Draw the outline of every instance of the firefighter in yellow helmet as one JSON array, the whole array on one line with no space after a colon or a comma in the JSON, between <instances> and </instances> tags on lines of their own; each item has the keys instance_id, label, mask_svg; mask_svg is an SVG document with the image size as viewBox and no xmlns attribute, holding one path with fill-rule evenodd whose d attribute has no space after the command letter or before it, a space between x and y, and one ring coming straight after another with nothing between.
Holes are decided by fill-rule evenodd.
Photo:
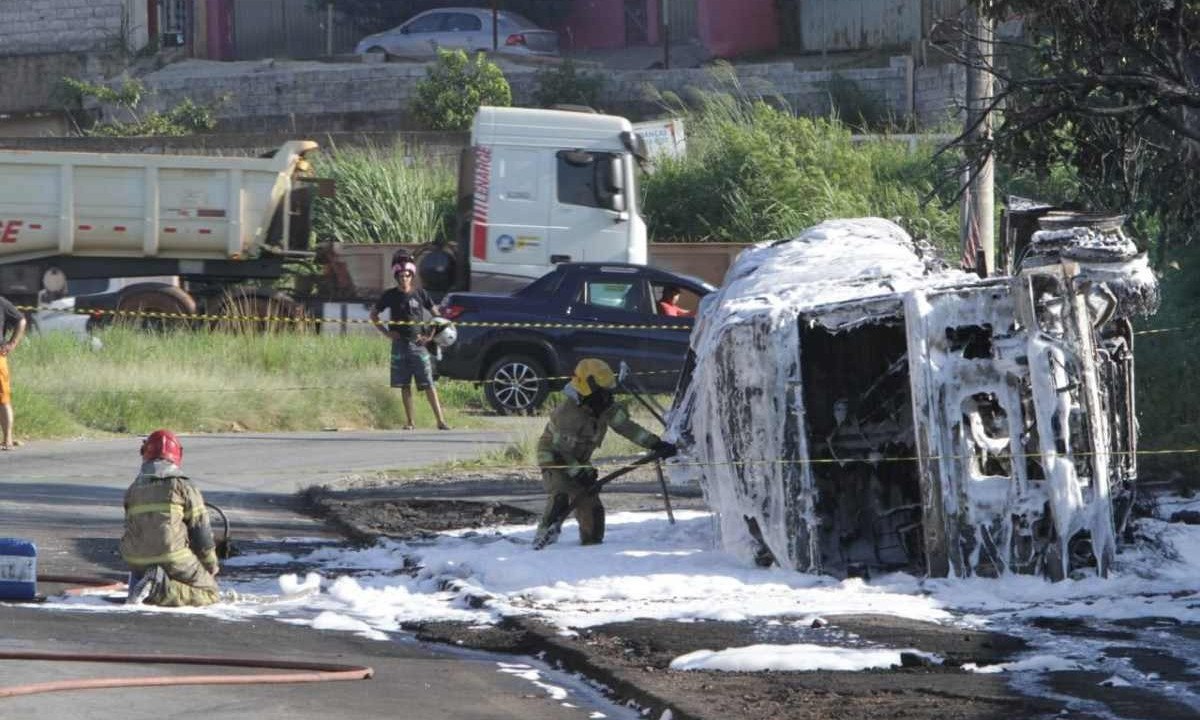
<instances>
[{"instance_id":1,"label":"firefighter in yellow helmet","mask_svg":"<svg viewBox=\"0 0 1200 720\"><path fill-rule=\"evenodd\" d=\"M597 544L603 541L605 530L605 512L597 493L590 491L599 474L591 464L592 453L601 445L609 427L630 440L665 457L674 455L674 447L632 420L625 406L614 401L613 391L616 386L616 378L610 366L602 360L587 357L578 363L568 384L564 389L565 399L553 412L538 444L538 460L548 498L534 545L545 545L556 541L562 513L574 502L582 545Z\"/></svg>"},{"instance_id":2,"label":"firefighter in yellow helmet","mask_svg":"<svg viewBox=\"0 0 1200 720\"><path fill-rule=\"evenodd\" d=\"M169 430L157 430L141 444L142 465L139 474L124 496L125 531L120 544L121 555L131 569L127 603L167 606L202 606L214 603L219 599L219 588L215 577L219 571L214 539L204 500L200 492L181 471L182 447L177 437Z\"/></svg>"}]
</instances>

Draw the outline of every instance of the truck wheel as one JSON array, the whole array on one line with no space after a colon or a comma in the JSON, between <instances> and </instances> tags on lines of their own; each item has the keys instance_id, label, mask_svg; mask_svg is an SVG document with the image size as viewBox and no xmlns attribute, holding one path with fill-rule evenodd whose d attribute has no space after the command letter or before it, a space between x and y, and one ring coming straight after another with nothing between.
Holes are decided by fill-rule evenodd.
<instances>
[{"instance_id":1,"label":"truck wheel","mask_svg":"<svg viewBox=\"0 0 1200 720\"><path fill-rule=\"evenodd\" d=\"M308 323L290 321L302 319L305 314L302 307L286 294L260 295L249 292L236 291L225 296L220 303L218 313L223 318L214 322L215 329L226 332L255 334L283 331L303 330L309 327Z\"/></svg>"},{"instance_id":2,"label":"truck wheel","mask_svg":"<svg viewBox=\"0 0 1200 720\"><path fill-rule=\"evenodd\" d=\"M145 330L160 331L189 327L188 322L175 317L155 317L154 314L175 315L193 315L196 311L196 304L194 299L180 288L168 286L158 288L137 290L121 297L118 302L116 309L122 313L138 313L134 315L118 315L115 321ZM149 314L144 317L141 313Z\"/></svg>"},{"instance_id":3,"label":"truck wheel","mask_svg":"<svg viewBox=\"0 0 1200 720\"><path fill-rule=\"evenodd\" d=\"M489 405L500 415L519 415L536 411L544 402L549 392L549 383L542 363L526 355L505 355L491 364L484 375L484 395Z\"/></svg>"}]
</instances>

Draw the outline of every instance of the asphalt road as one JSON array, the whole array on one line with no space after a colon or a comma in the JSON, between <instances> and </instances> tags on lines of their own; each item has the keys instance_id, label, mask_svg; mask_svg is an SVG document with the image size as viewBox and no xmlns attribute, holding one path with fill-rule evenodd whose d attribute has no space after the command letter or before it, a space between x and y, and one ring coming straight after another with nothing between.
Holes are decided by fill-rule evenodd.
<instances>
[{"instance_id":1,"label":"asphalt road","mask_svg":"<svg viewBox=\"0 0 1200 720\"><path fill-rule=\"evenodd\" d=\"M235 717L251 720L318 718L558 718L619 717L619 712L573 680L543 669L542 681L575 687L566 706L529 681L500 670L499 662L522 662L521 658L460 653L398 635L392 642L363 640L343 632L325 632L271 621L229 622L182 612L73 612L0 603L0 650L179 653L282 658L370 665L377 669L374 680L338 683L93 690L0 699L0 716L9 720L40 717L97 719ZM317 542L336 540L321 524L296 512L295 490L351 474L425 465L449 459L470 457L507 443L509 431L418 431L401 433L239 434L183 437L185 466L210 501L221 505L231 520L236 541L247 549L266 549L285 538L305 537ZM121 497L138 466L137 438L110 440L32 443L0 457L0 536L34 540L38 546L39 574L85 574L117 577L124 569L116 552L122 522ZM194 673L196 669L179 666L134 667L0 660L0 687L74 677ZM61 587L43 582L38 590L51 595Z\"/></svg>"}]
</instances>

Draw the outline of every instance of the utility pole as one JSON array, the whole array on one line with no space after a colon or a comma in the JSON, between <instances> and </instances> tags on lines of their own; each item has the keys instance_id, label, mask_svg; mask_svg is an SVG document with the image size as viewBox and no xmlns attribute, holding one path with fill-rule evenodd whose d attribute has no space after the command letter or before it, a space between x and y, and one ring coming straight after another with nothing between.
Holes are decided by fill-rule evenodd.
<instances>
[{"instance_id":1,"label":"utility pole","mask_svg":"<svg viewBox=\"0 0 1200 720\"><path fill-rule=\"evenodd\" d=\"M498 52L498 0L492 0L491 4L493 25L492 31L493 49L494 52Z\"/></svg>"},{"instance_id":2,"label":"utility pole","mask_svg":"<svg viewBox=\"0 0 1200 720\"><path fill-rule=\"evenodd\" d=\"M973 146L992 139L992 117L988 109L993 99L993 77L990 72L994 58L993 28L991 19L986 15L987 3L982 1L978 8L969 8L967 19L966 55L968 59L966 97L967 108L965 129ZM990 154L982 165L970 168L973 175L963 195L964 208L961 235L964 267L973 269L983 277L991 277L995 271L994 224L994 162Z\"/></svg>"},{"instance_id":3,"label":"utility pole","mask_svg":"<svg viewBox=\"0 0 1200 720\"><path fill-rule=\"evenodd\" d=\"M661 24L663 40L664 54L663 64L665 69L670 69L670 33L669 6L670 0L661 0Z\"/></svg>"}]
</instances>

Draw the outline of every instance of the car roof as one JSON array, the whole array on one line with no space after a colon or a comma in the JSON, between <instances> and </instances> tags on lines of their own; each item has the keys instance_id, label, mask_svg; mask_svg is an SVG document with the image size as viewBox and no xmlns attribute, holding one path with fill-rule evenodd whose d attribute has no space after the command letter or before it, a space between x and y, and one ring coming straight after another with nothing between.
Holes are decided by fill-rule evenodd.
<instances>
[{"instance_id":1,"label":"car roof","mask_svg":"<svg viewBox=\"0 0 1200 720\"><path fill-rule=\"evenodd\" d=\"M456 7L440 7L427 10L412 15L409 19L410 20L423 15L441 13L465 13L490 18L492 14L491 8L469 7ZM498 10L498 14L502 19L506 16L511 17L524 17L513 11L503 10Z\"/></svg>"},{"instance_id":2,"label":"car roof","mask_svg":"<svg viewBox=\"0 0 1200 720\"><path fill-rule=\"evenodd\" d=\"M617 272L626 271L639 271L668 280L673 279L682 280L688 283L712 290L717 289L710 283L697 277L672 271L657 267L632 263L610 262L575 262L571 263L562 263L556 266L555 272L565 272L571 268L610 269Z\"/></svg>"}]
</instances>

